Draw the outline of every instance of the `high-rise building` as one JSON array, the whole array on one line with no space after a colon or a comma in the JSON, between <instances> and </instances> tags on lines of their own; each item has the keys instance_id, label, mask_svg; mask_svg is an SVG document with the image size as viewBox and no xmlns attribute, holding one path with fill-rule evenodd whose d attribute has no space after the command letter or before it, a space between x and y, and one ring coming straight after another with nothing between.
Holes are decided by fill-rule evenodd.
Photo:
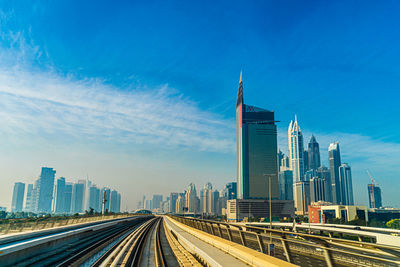
<instances>
[{"instance_id":1,"label":"high-rise building","mask_svg":"<svg viewBox=\"0 0 400 267\"><path fill-rule=\"evenodd\" d=\"M281 170L279 173L279 184L280 200L293 200L293 171L289 169L284 169L286 170Z\"/></svg>"},{"instance_id":2,"label":"high-rise building","mask_svg":"<svg viewBox=\"0 0 400 267\"><path fill-rule=\"evenodd\" d=\"M201 209L201 213L209 215L214 214L214 194L211 183L206 183L206 184L201 192L201 196L200 200L201 204L200 203Z\"/></svg>"},{"instance_id":3,"label":"high-rise building","mask_svg":"<svg viewBox=\"0 0 400 267\"><path fill-rule=\"evenodd\" d=\"M303 136L301 130L297 121L297 116L295 116L295 120L290 122L288 133L288 145L289 151L290 167L293 171L293 176L294 182L304 181L304 159Z\"/></svg>"},{"instance_id":4,"label":"high-rise building","mask_svg":"<svg viewBox=\"0 0 400 267\"><path fill-rule=\"evenodd\" d=\"M60 177L60 178L56 180L56 183L54 193L54 199L53 212L58 213L63 213L66 211L64 210L65 204L64 205L65 197L65 184L66 182L64 177Z\"/></svg>"},{"instance_id":5,"label":"high-rise building","mask_svg":"<svg viewBox=\"0 0 400 267\"><path fill-rule=\"evenodd\" d=\"M277 149L277 130L274 118L274 112L253 106L244 104L243 97L243 92L242 73L240 77L238 94L236 106L236 123L237 145L237 190L238 198L243 199L268 199L270 190L272 199L278 199L279 195L278 176ZM272 176L270 180L268 176ZM272 181L270 186L269 181Z\"/></svg>"},{"instance_id":6,"label":"high-rise building","mask_svg":"<svg viewBox=\"0 0 400 267\"><path fill-rule=\"evenodd\" d=\"M308 181L301 181L299 182L295 182L293 186L294 186L294 194L295 200L294 198L295 203L296 213L298 215L303 215L307 214L308 210L308 206L310 205L310 182Z\"/></svg>"},{"instance_id":7,"label":"high-rise building","mask_svg":"<svg viewBox=\"0 0 400 267\"><path fill-rule=\"evenodd\" d=\"M74 183L72 189L71 213L79 213L83 212L84 204L85 188L85 184L83 179L83 182Z\"/></svg>"},{"instance_id":8,"label":"high-rise building","mask_svg":"<svg viewBox=\"0 0 400 267\"><path fill-rule=\"evenodd\" d=\"M281 161L280 168L280 170L283 170L290 169L290 160L288 156L284 156Z\"/></svg>"},{"instance_id":9,"label":"high-rise building","mask_svg":"<svg viewBox=\"0 0 400 267\"><path fill-rule=\"evenodd\" d=\"M341 192L340 200L341 200L339 204L344 205L354 205L353 194L352 180L351 169L349 165L347 163L343 163L339 168L339 174L340 194Z\"/></svg>"},{"instance_id":10,"label":"high-rise building","mask_svg":"<svg viewBox=\"0 0 400 267\"><path fill-rule=\"evenodd\" d=\"M16 182L13 189L12 204L11 211L14 212L21 212L23 208L23 204L25 191L25 184L26 183Z\"/></svg>"},{"instance_id":11,"label":"high-rise building","mask_svg":"<svg viewBox=\"0 0 400 267\"><path fill-rule=\"evenodd\" d=\"M169 212L174 213L176 212L176 202L178 197L178 193L170 193L169 204Z\"/></svg>"},{"instance_id":12,"label":"high-rise building","mask_svg":"<svg viewBox=\"0 0 400 267\"><path fill-rule=\"evenodd\" d=\"M319 145L314 135L312 135L310 140L308 144L308 169L311 170L316 170L321 166L320 155Z\"/></svg>"},{"instance_id":13,"label":"high-rise building","mask_svg":"<svg viewBox=\"0 0 400 267\"><path fill-rule=\"evenodd\" d=\"M227 184L226 184L224 189L223 192L223 196L228 200L232 199L236 199L237 197L237 184L236 182L232 182Z\"/></svg>"},{"instance_id":14,"label":"high-rise building","mask_svg":"<svg viewBox=\"0 0 400 267\"><path fill-rule=\"evenodd\" d=\"M325 201L332 202L332 188L331 175L330 171L327 167L323 166L322 166L317 169L316 176L320 178L325 180Z\"/></svg>"},{"instance_id":15,"label":"high-rise building","mask_svg":"<svg viewBox=\"0 0 400 267\"><path fill-rule=\"evenodd\" d=\"M331 188L332 192L332 202L335 204L340 204L341 202L341 192L339 176L339 166L341 165L341 161L339 144L340 143L336 142L335 143L331 143L329 146L328 152L329 156L329 166L331 174L331 180L332 184Z\"/></svg>"},{"instance_id":16,"label":"high-rise building","mask_svg":"<svg viewBox=\"0 0 400 267\"><path fill-rule=\"evenodd\" d=\"M152 200L153 205L153 209L157 209L161 208L161 204L163 200L163 196L161 195L153 195L153 202Z\"/></svg>"},{"instance_id":17,"label":"high-rise building","mask_svg":"<svg viewBox=\"0 0 400 267\"><path fill-rule=\"evenodd\" d=\"M310 169L308 168L309 166L309 157L308 152L306 149L303 153L303 160L304 172L306 172Z\"/></svg>"},{"instance_id":18,"label":"high-rise building","mask_svg":"<svg viewBox=\"0 0 400 267\"><path fill-rule=\"evenodd\" d=\"M278 162L278 173L281 169L281 167L282 161L284 157L285 156L283 152L279 149L278 154L278 160L277 158Z\"/></svg>"},{"instance_id":19,"label":"high-rise building","mask_svg":"<svg viewBox=\"0 0 400 267\"><path fill-rule=\"evenodd\" d=\"M110 212L119 212L117 211L118 205L118 192L116 190L112 190L110 194Z\"/></svg>"},{"instance_id":20,"label":"high-rise building","mask_svg":"<svg viewBox=\"0 0 400 267\"><path fill-rule=\"evenodd\" d=\"M121 212L121 195L119 192L117 196L117 201L116 212Z\"/></svg>"},{"instance_id":21,"label":"high-rise building","mask_svg":"<svg viewBox=\"0 0 400 267\"><path fill-rule=\"evenodd\" d=\"M54 180L56 171L51 168L46 167L42 167L40 176L37 185L37 193L36 191L37 197L37 207L36 211L46 213L50 213L51 211L52 202L53 196Z\"/></svg>"},{"instance_id":22,"label":"high-rise building","mask_svg":"<svg viewBox=\"0 0 400 267\"><path fill-rule=\"evenodd\" d=\"M64 212L67 214L73 212L71 211L72 205L72 200L73 184L71 183L67 183L65 184L64 195Z\"/></svg>"},{"instance_id":23,"label":"high-rise building","mask_svg":"<svg viewBox=\"0 0 400 267\"><path fill-rule=\"evenodd\" d=\"M369 204L370 208L379 208L383 207L382 202L382 196L380 187L377 184L376 185L372 179L371 184L368 184L368 188Z\"/></svg>"},{"instance_id":24,"label":"high-rise building","mask_svg":"<svg viewBox=\"0 0 400 267\"><path fill-rule=\"evenodd\" d=\"M191 183L190 184L187 191L186 190L185 201L185 207L189 213L197 213L199 209L199 203L197 196L195 184Z\"/></svg>"},{"instance_id":25,"label":"high-rise building","mask_svg":"<svg viewBox=\"0 0 400 267\"><path fill-rule=\"evenodd\" d=\"M101 212L100 197L100 189L98 188L94 185L92 185L89 189L88 193L89 195L88 211L91 207L94 211L98 212Z\"/></svg>"},{"instance_id":26,"label":"high-rise building","mask_svg":"<svg viewBox=\"0 0 400 267\"><path fill-rule=\"evenodd\" d=\"M153 209L152 200L153 199L146 199L145 202L144 209L148 210L152 210Z\"/></svg>"},{"instance_id":27,"label":"high-rise building","mask_svg":"<svg viewBox=\"0 0 400 267\"><path fill-rule=\"evenodd\" d=\"M32 202L33 188L33 184L28 184L27 187L27 192L25 202L25 211L31 212L32 210L33 212Z\"/></svg>"},{"instance_id":28,"label":"high-rise building","mask_svg":"<svg viewBox=\"0 0 400 267\"><path fill-rule=\"evenodd\" d=\"M110 211L110 189L106 187L103 187L100 191L100 201L101 209L103 213L107 211L107 212Z\"/></svg>"},{"instance_id":29,"label":"high-rise building","mask_svg":"<svg viewBox=\"0 0 400 267\"><path fill-rule=\"evenodd\" d=\"M324 179L317 177L313 177L310 181L310 200L311 202L326 201L326 191L325 187L326 183Z\"/></svg>"},{"instance_id":30,"label":"high-rise building","mask_svg":"<svg viewBox=\"0 0 400 267\"><path fill-rule=\"evenodd\" d=\"M176 206L175 204L176 208L175 213L179 214L183 214L185 210L185 194L187 193L179 193L179 194L176 201Z\"/></svg>"}]
</instances>

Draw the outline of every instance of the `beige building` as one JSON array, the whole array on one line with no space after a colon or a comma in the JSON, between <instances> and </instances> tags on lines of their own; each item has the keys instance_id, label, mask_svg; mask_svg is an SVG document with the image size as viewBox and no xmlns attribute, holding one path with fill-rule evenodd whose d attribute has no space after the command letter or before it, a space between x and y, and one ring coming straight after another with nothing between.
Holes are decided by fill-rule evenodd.
<instances>
[{"instance_id":1,"label":"beige building","mask_svg":"<svg viewBox=\"0 0 400 267\"><path fill-rule=\"evenodd\" d=\"M357 219L362 219L366 221L368 221L368 210L366 206L340 205L329 205L327 206L321 206L320 208L324 223L325 222L329 219L333 218L337 218L339 219L344 218L345 221L349 221Z\"/></svg>"},{"instance_id":2,"label":"beige building","mask_svg":"<svg viewBox=\"0 0 400 267\"><path fill-rule=\"evenodd\" d=\"M308 181L303 181L299 182L295 182L293 186L294 198L295 205L296 211L295 210L296 215L304 215L308 214L308 205L310 205L310 182Z\"/></svg>"}]
</instances>

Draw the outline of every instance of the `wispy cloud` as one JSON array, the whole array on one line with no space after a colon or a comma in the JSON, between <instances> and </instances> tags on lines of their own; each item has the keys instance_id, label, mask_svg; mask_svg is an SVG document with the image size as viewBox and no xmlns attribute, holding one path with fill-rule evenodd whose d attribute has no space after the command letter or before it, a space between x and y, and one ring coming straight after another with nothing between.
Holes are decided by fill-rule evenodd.
<instances>
[{"instance_id":1,"label":"wispy cloud","mask_svg":"<svg viewBox=\"0 0 400 267\"><path fill-rule=\"evenodd\" d=\"M160 144L168 146L179 146L192 147L200 150L229 152L233 150L233 134L227 134L227 130L232 130L234 126L231 120L224 119L215 114L203 111L193 102L184 97L166 85L154 89L146 88L133 88L122 90L95 79L77 80L72 77L63 77L52 72L35 72L18 69L6 70L4 68L0 70L0 115L3 123L0 127L0 131L12 134L56 134L60 133L82 138L90 138L111 139L117 142L130 142Z\"/></svg>"}]
</instances>

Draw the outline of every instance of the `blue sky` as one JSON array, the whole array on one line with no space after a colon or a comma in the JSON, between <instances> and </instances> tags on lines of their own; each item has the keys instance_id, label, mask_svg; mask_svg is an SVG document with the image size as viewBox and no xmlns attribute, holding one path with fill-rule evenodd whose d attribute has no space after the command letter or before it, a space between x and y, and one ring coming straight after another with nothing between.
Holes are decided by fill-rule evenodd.
<instances>
[{"instance_id":1,"label":"blue sky","mask_svg":"<svg viewBox=\"0 0 400 267\"><path fill-rule=\"evenodd\" d=\"M296 113L307 142L312 132L320 143L323 162L327 166L327 148L330 142L340 141L343 161L352 165L355 200L362 205L367 203L366 184L369 180L365 169L370 170L382 187L384 204L400 207L400 201L395 188L400 172L400 128L396 120L400 114L399 95L400 77L400 21L398 17L399 4L395 1L387 1L383 4L376 1L228 1L219 3L183 1L120 1L116 4L109 1L31 1L13 1L0 3L0 164L1 168L0 179L10 186L0 190L0 203L10 204L12 182L18 180L30 182L38 175L40 166L48 165L57 169L57 174L72 180L88 176L100 185L110 185L123 193L126 206L132 209L142 193L165 193L182 190L193 180L199 188L209 181L219 187L235 178L234 114L239 74L243 69L245 102L275 111L279 124L279 144L283 151L287 151L287 126Z\"/></svg>"}]
</instances>

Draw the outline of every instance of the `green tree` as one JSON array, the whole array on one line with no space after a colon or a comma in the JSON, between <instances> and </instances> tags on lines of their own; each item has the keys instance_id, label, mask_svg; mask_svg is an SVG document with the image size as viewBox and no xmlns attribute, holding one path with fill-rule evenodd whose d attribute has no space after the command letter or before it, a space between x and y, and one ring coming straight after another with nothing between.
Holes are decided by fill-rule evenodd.
<instances>
[{"instance_id":1,"label":"green tree","mask_svg":"<svg viewBox=\"0 0 400 267\"><path fill-rule=\"evenodd\" d=\"M387 227L395 229L400 229L400 219L393 219L391 220L386 223Z\"/></svg>"}]
</instances>

